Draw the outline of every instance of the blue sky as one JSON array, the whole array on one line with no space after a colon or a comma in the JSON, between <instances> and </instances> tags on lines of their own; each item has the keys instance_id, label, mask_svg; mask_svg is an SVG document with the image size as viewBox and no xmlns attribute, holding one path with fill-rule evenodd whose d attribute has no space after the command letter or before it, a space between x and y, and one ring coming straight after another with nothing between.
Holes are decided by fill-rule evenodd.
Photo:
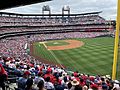
<instances>
[{"instance_id":1,"label":"blue sky","mask_svg":"<svg viewBox=\"0 0 120 90\"><path fill-rule=\"evenodd\" d=\"M52 11L52 13L61 13L62 7L66 5L70 6L71 10L71 13L80 13L78 14L86 12L99 11L103 11L100 15L104 17L104 18L109 20L110 19L116 19L117 7L117 0L53 0L51 1L40 3L30 5L17 7L9 9L3 10L0 11L7 12L19 13L36 14L41 13L42 6L47 5L49 5Z\"/></svg>"}]
</instances>

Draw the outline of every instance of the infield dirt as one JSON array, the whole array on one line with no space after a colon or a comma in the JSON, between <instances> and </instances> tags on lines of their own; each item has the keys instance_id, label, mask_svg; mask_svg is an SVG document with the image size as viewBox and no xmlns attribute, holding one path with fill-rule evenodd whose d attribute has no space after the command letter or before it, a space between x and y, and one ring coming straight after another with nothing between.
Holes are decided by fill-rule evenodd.
<instances>
[{"instance_id":1,"label":"infield dirt","mask_svg":"<svg viewBox=\"0 0 120 90\"><path fill-rule=\"evenodd\" d=\"M70 44L66 45L58 46L47 46L47 49L50 50L60 50L71 49L80 47L84 45L85 44L81 41L75 40L62 40Z\"/></svg>"}]
</instances>

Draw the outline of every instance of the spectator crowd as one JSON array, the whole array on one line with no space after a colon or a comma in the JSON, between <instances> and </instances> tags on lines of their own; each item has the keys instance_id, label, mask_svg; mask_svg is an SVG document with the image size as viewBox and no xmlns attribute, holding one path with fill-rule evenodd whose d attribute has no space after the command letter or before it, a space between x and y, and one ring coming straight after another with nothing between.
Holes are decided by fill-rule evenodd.
<instances>
[{"instance_id":1,"label":"spectator crowd","mask_svg":"<svg viewBox=\"0 0 120 90\"><path fill-rule=\"evenodd\" d=\"M60 67L47 64L42 63L36 60L30 59L31 60L23 59L16 59L12 57L0 57L0 88L1 86L3 90L5 90L5 82L10 80L9 75L13 75L15 76L11 78L13 78L17 77L14 87L13 88L13 84L11 87L16 90L120 90L120 84L118 80L112 81L109 75L103 76L98 75L94 76L90 75L82 74L77 71L73 72L72 71L68 71L64 68L60 68Z\"/></svg>"},{"instance_id":2,"label":"spectator crowd","mask_svg":"<svg viewBox=\"0 0 120 90\"><path fill-rule=\"evenodd\" d=\"M83 15L76 17L36 17L38 16L34 17L13 17L12 15L10 16L6 16L2 15L4 16L0 16L0 34L12 32L30 31L34 31L47 30L55 30L59 31L62 30L60 31L64 30L62 31L69 30L88 31L93 31L91 30L99 31L103 31L107 30L109 31L113 30L113 25L112 27L111 22L105 20L105 19L98 15L91 15L81 16ZM14 28L18 26L19 26L19 28ZM7 28L8 27L10 28Z\"/></svg>"},{"instance_id":3,"label":"spectator crowd","mask_svg":"<svg viewBox=\"0 0 120 90\"><path fill-rule=\"evenodd\" d=\"M6 90L6 84L10 82L10 83L14 83L14 85L8 84L8 88L9 86L13 89L18 90L120 90L120 84L118 80L112 81L110 76L108 75L104 76L98 75L94 76L81 73L78 71L69 71L62 67L62 68L56 65L52 65L44 63L41 62L37 60L29 54L29 50L32 42L40 41L53 40L57 39L78 38L93 38L104 35L109 35L112 33L110 32L68 32L70 33L65 33L45 34L32 35L18 36L5 38L0 40L0 90L2 87L2 90ZM46 18L32 17L20 17L4 16L0 16L0 26L3 28L0 28L0 34L2 34L10 32L33 31L38 30L62 30L69 29L73 30L77 29L81 30L92 29L97 29L101 28L103 31L106 27L109 28L109 27L104 19L98 15L92 15L90 16L83 16L67 18L63 17ZM28 28L22 27L18 29L19 28L5 28L1 26L40 26L36 28ZM62 25L59 27L57 26ZM45 26L50 26L48 27Z\"/></svg>"},{"instance_id":4,"label":"spectator crowd","mask_svg":"<svg viewBox=\"0 0 120 90\"><path fill-rule=\"evenodd\" d=\"M0 26L26 26L24 25L31 26L44 26L48 25L46 26L53 25L66 25L81 24L91 24L89 23L94 24L98 23L96 24L106 23L105 19L98 15L89 15L83 16L83 15L76 17L36 17L32 16L34 17L28 17L30 16L26 17L22 16L24 17L13 17L12 15L10 16L6 16L2 15L4 16L0 16Z\"/></svg>"},{"instance_id":5,"label":"spectator crowd","mask_svg":"<svg viewBox=\"0 0 120 90\"><path fill-rule=\"evenodd\" d=\"M17 57L23 57L21 58L26 57L27 57L27 53L25 48L25 44L27 44L27 47L30 48L30 46L31 42L40 41L52 40L59 39L75 38L94 38L98 36L104 35L108 35L111 33L107 32L72 32L68 33L64 33L48 34L42 34L34 35L26 36L28 35L24 36L12 37L0 40L0 49L1 47L0 51L0 55L3 55L1 54L5 55Z\"/></svg>"},{"instance_id":6,"label":"spectator crowd","mask_svg":"<svg viewBox=\"0 0 120 90\"><path fill-rule=\"evenodd\" d=\"M1 86L3 90L5 90L5 82L10 80L11 78L9 78L10 75L16 75L12 77L12 78L17 77L15 84L15 88L13 89L20 90L120 90L119 81L112 81L109 75L103 76L98 75L94 76L83 74L82 74L77 71L73 72L57 66L43 63L37 60L33 57L28 54L26 49L25 47L27 43L27 47L30 48L31 41L32 42L37 41L41 41L55 39L77 38L93 38L102 35L110 34L107 32L92 32L94 33L88 32L70 32L72 33L68 33L48 34L32 35L28 36L10 37L11 38L2 39L0 42L0 66L0 88Z\"/></svg>"}]
</instances>

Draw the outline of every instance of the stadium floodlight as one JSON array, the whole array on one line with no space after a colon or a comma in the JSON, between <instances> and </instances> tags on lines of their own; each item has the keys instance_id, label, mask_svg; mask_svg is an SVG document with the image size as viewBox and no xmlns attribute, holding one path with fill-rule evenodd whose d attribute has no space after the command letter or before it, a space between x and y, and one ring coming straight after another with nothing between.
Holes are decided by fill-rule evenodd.
<instances>
[{"instance_id":1,"label":"stadium floodlight","mask_svg":"<svg viewBox=\"0 0 120 90\"><path fill-rule=\"evenodd\" d=\"M119 42L119 38L120 24L120 0L118 0L117 8L118 6L117 11L117 16L116 20L117 18L116 23L116 29L115 40L114 53L113 65L112 72L112 80L115 80L116 78L116 71L117 67L118 55L118 50Z\"/></svg>"},{"instance_id":2,"label":"stadium floodlight","mask_svg":"<svg viewBox=\"0 0 120 90\"><path fill-rule=\"evenodd\" d=\"M50 16L51 12L51 10L49 6L50 5L44 5L42 8L42 13L44 16L45 12L48 12Z\"/></svg>"},{"instance_id":3,"label":"stadium floodlight","mask_svg":"<svg viewBox=\"0 0 120 90\"><path fill-rule=\"evenodd\" d=\"M62 9L62 15L63 15L66 13L64 12L68 12L68 15L70 15L70 7L65 5Z\"/></svg>"},{"instance_id":4,"label":"stadium floodlight","mask_svg":"<svg viewBox=\"0 0 120 90\"><path fill-rule=\"evenodd\" d=\"M44 5L42 8L42 10L46 11L50 11L50 9L49 5Z\"/></svg>"},{"instance_id":5,"label":"stadium floodlight","mask_svg":"<svg viewBox=\"0 0 120 90\"><path fill-rule=\"evenodd\" d=\"M63 9L67 11L70 10L70 7L65 5L63 8Z\"/></svg>"}]
</instances>

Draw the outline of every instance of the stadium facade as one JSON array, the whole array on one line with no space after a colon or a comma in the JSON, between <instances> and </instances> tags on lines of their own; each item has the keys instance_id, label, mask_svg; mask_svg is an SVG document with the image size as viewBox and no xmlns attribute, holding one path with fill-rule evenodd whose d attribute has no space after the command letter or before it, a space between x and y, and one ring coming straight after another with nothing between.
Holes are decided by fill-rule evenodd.
<instances>
[{"instance_id":1,"label":"stadium facade","mask_svg":"<svg viewBox=\"0 0 120 90\"><path fill-rule=\"evenodd\" d=\"M20 14L14 13L0 12L0 33L2 38L2 34L3 36L7 36L3 34L5 33L10 35L9 33L19 34L19 33L23 34L22 33L26 34L24 33L55 33L76 32L109 32L114 33L115 27L115 22L110 20L106 20L98 14L102 13L100 12L94 12L78 14L71 14L70 11L70 7L68 6L62 8L62 14L51 14L51 10L49 6L47 5L48 6L43 6L42 10L42 14ZM48 12L46 15L45 12ZM67 14L64 13L67 12Z\"/></svg>"}]
</instances>

